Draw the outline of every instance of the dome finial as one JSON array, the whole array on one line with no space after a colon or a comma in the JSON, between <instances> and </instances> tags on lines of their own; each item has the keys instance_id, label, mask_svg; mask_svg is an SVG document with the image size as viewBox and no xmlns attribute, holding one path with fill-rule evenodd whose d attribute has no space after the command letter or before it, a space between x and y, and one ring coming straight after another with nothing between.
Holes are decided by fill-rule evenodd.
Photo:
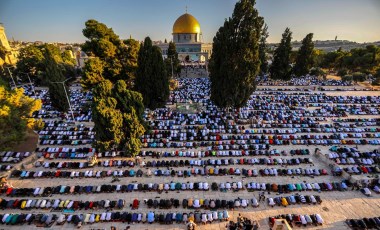
<instances>
[{"instance_id":1,"label":"dome finial","mask_svg":"<svg viewBox=\"0 0 380 230\"><path fill-rule=\"evenodd\" d=\"M188 11L188 9L187 4L185 8L186 14Z\"/></svg>"}]
</instances>

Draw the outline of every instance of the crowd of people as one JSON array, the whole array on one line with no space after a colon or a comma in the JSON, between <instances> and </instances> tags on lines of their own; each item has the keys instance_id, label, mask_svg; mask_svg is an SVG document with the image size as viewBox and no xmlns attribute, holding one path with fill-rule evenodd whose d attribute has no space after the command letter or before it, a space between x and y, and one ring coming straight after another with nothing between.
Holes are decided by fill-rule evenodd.
<instances>
[{"instance_id":1,"label":"crowd of people","mask_svg":"<svg viewBox=\"0 0 380 230\"><path fill-rule=\"evenodd\" d=\"M323 79L323 77L317 77L312 75L308 75L300 77L294 77L292 78L288 81L278 80L274 80L270 79L268 75L264 75L257 78L257 81L256 79L258 85L267 86L351 86L353 85L351 81L336 80L330 79Z\"/></svg>"},{"instance_id":2,"label":"crowd of people","mask_svg":"<svg viewBox=\"0 0 380 230\"><path fill-rule=\"evenodd\" d=\"M314 214L310 215L306 214L305 215L295 214L285 214L281 215L278 215L273 217L269 217L269 222L272 226L273 225L276 219L282 219L286 220L291 227L294 227L299 226L297 227L303 226L305 227L309 225L314 225L316 226L321 225L325 222L324 221L320 214Z\"/></svg>"},{"instance_id":3,"label":"crowd of people","mask_svg":"<svg viewBox=\"0 0 380 230\"><path fill-rule=\"evenodd\" d=\"M355 219L347 219L346 221L347 225L353 229L376 229L380 228L380 217L371 217L369 218L365 217L367 218Z\"/></svg>"},{"instance_id":4,"label":"crowd of people","mask_svg":"<svg viewBox=\"0 0 380 230\"><path fill-rule=\"evenodd\" d=\"M229 230L250 230L255 230L259 229L260 225L259 224L256 220L252 220L246 217L244 217L239 213L238 218L237 216L237 221L235 222L231 220L226 226L226 229Z\"/></svg>"},{"instance_id":5,"label":"crowd of people","mask_svg":"<svg viewBox=\"0 0 380 230\"><path fill-rule=\"evenodd\" d=\"M27 168L18 168L12 171L11 178L22 184L36 178L34 186L0 187L0 206L5 209L0 216L1 224L19 224L32 223L45 226L68 223L80 226L84 224L111 223L187 224L189 230L199 225L227 221L227 229L259 229L258 221L238 215L236 222L230 220L230 210L260 210L270 208L279 209L292 205L318 205L330 191L351 191L352 183L338 176L338 171L356 174L378 174L379 155L377 151L358 151L359 147L380 145L380 118L352 118L353 115L379 115L380 96L353 96L343 95L332 96L321 91L319 87L330 86L329 90L353 86L346 82L331 80L324 80L310 76L300 79L293 79L288 82L274 81L264 78L258 80L259 89L252 94L246 105L238 110L217 108L210 99L210 82L208 78L182 78L178 80L179 89L171 91L167 107L145 112L144 117L149 128L141 138L142 149L136 158L125 158L122 151L111 150L99 152L91 146L96 135L93 126L90 104L92 93L82 91L79 86L72 88L70 96L74 119L70 110L67 114L56 112L51 105L47 90L36 90L34 97L43 99L43 109L32 115L45 121L43 129L39 131L39 145L35 152L40 159ZM321 214L305 215L286 214L269 218L271 224L275 218L285 219L292 225L324 224ZM0 159L6 170L28 157L31 153L3 152ZM317 146L331 146L330 151L323 152L331 162L341 168L327 168L316 158ZM197 109L193 111L179 111L173 105L178 104L194 105ZM378 182L369 183L365 188L375 192L379 190ZM37 213L14 213L37 208ZM57 214L47 213L48 209L62 212ZM73 199L72 196L92 198ZM279 90L275 86L288 86ZM180 193L181 197L175 197L175 193ZM7 209L15 209L11 214Z\"/></svg>"}]
</instances>

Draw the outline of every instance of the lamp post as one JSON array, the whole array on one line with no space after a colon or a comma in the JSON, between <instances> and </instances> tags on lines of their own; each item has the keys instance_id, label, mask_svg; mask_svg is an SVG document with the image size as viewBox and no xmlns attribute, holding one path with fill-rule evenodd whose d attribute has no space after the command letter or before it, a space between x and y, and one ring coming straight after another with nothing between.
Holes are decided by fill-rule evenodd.
<instances>
[{"instance_id":1,"label":"lamp post","mask_svg":"<svg viewBox=\"0 0 380 230\"><path fill-rule=\"evenodd\" d=\"M68 102L72 117L73 121L74 123L75 121L75 117L74 119L73 111L71 105L70 100L68 96L67 91L65 86L65 82L71 79L72 78L69 78L64 81L60 82L49 82L51 83L62 84L64 89L65 94Z\"/></svg>"},{"instance_id":2,"label":"lamp post","mask_svg":"<svg viewBox=\"0 0 380 230\"><path fill-rule=\"evenodd\" d=\"M34 85L31 80L29 74L24 72L20 72L20 73L28 75L27 76L33 91L33 92L36 97L36 93L35 90Z\"/></svg>"}]
</instances>

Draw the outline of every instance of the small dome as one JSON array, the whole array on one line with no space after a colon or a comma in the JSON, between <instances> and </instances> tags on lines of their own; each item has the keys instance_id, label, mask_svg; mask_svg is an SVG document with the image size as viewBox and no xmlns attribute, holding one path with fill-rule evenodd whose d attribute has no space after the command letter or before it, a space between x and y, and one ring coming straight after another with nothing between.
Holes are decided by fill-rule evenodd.
<instances>
[{"instance_id":1,"label":"small dome","mask_svg":"<svg viewBox=\"0 0 380 230\"><path fill-rule=\"evenodd\" d=\"M196 18L191 15L187 13L185 13L176 20L173 26L173 34L181 33L192 34L199 34L200 32L200 25Z\"/></svg>"}]
</instances>

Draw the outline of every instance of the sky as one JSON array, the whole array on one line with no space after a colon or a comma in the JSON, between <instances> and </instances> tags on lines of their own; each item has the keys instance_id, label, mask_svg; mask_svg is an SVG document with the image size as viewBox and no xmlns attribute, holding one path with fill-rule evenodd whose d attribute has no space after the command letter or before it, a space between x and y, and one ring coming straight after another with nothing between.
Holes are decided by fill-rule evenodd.
<instances>
[{"instance_id":1,"label":"sky","mask_svg":"<svg viewBox=\"0 0 380 230\"><path fill-rule=\"evenodd\" d=\"M85 22L89 19L95 19L112 28L123 39L131 37L142 41L148 35L155 41L167 39L171 40L172 26L176 19L185 12L187 6L188 12L198 19L200 24L204 42L211 42L216 32L223 23L225 19L231 16L236 0L86 0L0 0L0 22L4 24L8 39L25 41L64 42L72 43L85 41L82 31ZM380 41L380 0L256 0L256 6L261 16L263 16L269 28L269 34L268 43L280 42L281 35L287 26L293 33L293 40L301 40L309 33L314 33L314 40L334 40L336 35L339 40L347 40L359 42L367 42Z\"/></svg>"}]
</instances>

